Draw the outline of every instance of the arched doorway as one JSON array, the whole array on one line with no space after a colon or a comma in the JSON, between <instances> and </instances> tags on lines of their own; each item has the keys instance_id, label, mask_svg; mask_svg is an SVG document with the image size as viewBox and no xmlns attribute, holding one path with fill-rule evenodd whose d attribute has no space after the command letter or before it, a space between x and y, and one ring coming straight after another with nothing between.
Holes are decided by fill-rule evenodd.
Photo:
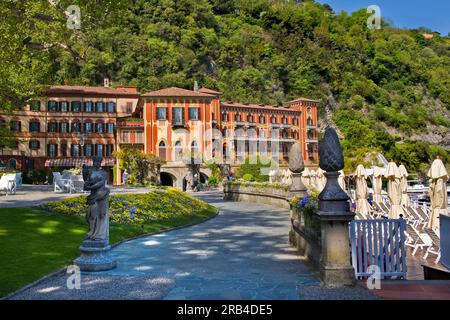
<instances>
[{"instance_id":1,"label":"arched doorway","mask_svg":"<svg viewBox=\"0 0 450 320\"><path fill-rule=\"evenodd\" d=\"M171 174L166 172L162 172L161 171L160 176L161 185L166 186L174 186L176 178Z\"/></svg>"},{"instance_id":2,"label":"arched doorway","mask_svg":"<svg viewBox=\"0 0 450 320\"><path fill-rule=\"evenodd\" d=\"M166 160L166 146L164 142L165 141L161 141L159 144L159 158Z\"/></svg>"},{"instance_id":3,"label":"arched doorway","mask_svg":"<svg viewBox=\"0 0 450 320\"><path fill-rule=\"evenodd\" d=\"M203 185L204 184L208 181L208 176L205 174L201 172L200 173L200 181Z\"/></svg>"},{"instance_id":4,"label":"arched doorway","mask_svg":"<svg viewBox=\"0 0 450 320\"><path fill-rule=\"evenodd\" d=\"M16 160L12 158L13 159L9 159L8 164L8 166L10 169L14 169L14 171L17 167L17 162Z\"/></svg>"}]
</instances>

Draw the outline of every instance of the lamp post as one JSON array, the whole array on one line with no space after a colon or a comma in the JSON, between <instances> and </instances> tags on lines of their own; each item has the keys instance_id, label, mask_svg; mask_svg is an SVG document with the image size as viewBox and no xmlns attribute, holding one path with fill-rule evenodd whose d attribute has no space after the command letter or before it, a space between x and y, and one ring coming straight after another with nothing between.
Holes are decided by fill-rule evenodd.
<instances>
[{"instance_id":1,"label":"lamp post","mask_svg":"<svg viewBox=\"0 0 450 320\"><path fill-rule=\"evenodd\" d=\"M85 157L84 150L85 142L87 138L87 137L86 133L80 131L79 140L80 138L80 148L81 146L80 154L82 154L82 158L84 161L84 155ZM81 128L80 129L81 131Z\"/></svg>"}]
</instances>

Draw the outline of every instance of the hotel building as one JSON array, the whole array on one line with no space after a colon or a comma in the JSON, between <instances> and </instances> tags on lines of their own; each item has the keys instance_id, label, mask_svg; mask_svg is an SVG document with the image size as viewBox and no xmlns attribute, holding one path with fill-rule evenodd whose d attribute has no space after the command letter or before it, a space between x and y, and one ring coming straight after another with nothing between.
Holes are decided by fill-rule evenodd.
<instances>
[{"instance_id":1,"label":"hotel building","mask_svg":"<svg viewBox=\"0 0 450 320\"><path fill-rule=\"evenodd\" d=\"M0 122L9 125L20 141L15 148L0 148L0 166L7 166L24 172L38 168L61 169L78 166L94 155L102 155L104 159L103 165L109 172L111 181L113 176L113 168L117 162L113 155L114 151L129 146L140 148L143 152L164 158L168 163L161 168L161 183L184 188L187 171L187 164L194 153L197 161L207 161L213 159L236 167L250 155L263 154L278 160L281 166L287 166L289 148L295 141L301 145L306 166L317 166L318 154L317 125L317 101L300 97L281 106L246 104L229 101L221 101L221 93L210 89L189 90L173 87L141 94L135 87L100 87L50 86L43 99L32 101L20 111L15 111L13 115L0 114ZM121 183L122 171L116 165L117 183ZM201 169L201 180L206 179L209 174L208 169Z\"/></svg>"}]
</instances>

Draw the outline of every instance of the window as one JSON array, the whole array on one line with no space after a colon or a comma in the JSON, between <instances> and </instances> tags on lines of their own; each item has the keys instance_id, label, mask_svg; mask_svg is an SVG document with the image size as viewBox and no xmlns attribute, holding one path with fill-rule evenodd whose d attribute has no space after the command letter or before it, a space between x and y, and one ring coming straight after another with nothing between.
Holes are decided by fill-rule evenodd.
<instances>
[{"instance_id":1,"label":"window","mask_svg":"<svg viewBox=\"0 0 450 320\"><path fill-rule=\"evenodd\" d=\"M107 132L110 133L114 133L114 123L108 123L107 126Z\"/></svg>"},{"instance_id":2,"label":"window","mask_svg":"<svg viewBox=\"0 0 450 320\"><path fill-rule=\"evenodd\" d=\"M104 124L102 123L97 123L96 126L96 132L99 133L104 133Z\"/></svg>"},{"instance_id":3,"label":"window","mask_svg":"<svg viewBox=\"0 0 450 320\"><path fill-rule=\"evenodd\" d=\"M68 133L69 125L68 123L60 123L60 132L63 133Z\"/></svg>"},{"instance_id":4,"label":"window","mask_svg":"<svg viewBox=\"0 0 450 320\"><path fill-rule=\"evenodd\" d=\"M132 113L133 111L133 103L131 102L127 102L126 105L126 113Z\"/></svg>"},{"instance_id":5,"label":"window","mask_svg":"<svg viewBox=\"0 0 450 320\"><path fill-rule=\"evenodd\" d=\"M307 121L307 125L309 126L313 126L314 124L313 125L313 120L310 118L308 118Z\"/></svg>"},{"instance_id":6,"label":"window","mask_svg":"<svg viewBox=\"0 0 450 320\"><path fill-rule=\"evenodd\" d=\"M199 117L199 108L189 108L189 120L200 120Z\"/></svg>"},{"instance_id":7,"label":"window","mask_svg":"<svg viewBox=\"0 0 450 320\"><path fill-rule=\"evenodd\" d=\"M85 102L84 105L84 111L88 113L92 112L94 111L94 107L93 102L89 101L87 102Z\"/></svg>"},{"instance_id":8,"label":"window","mask_svg":"<svg viewBox=\"0 0 450 320\"><path fill-rule=\"evenodd\" d=\"M78 122L73 122L71 126L71 132L73 132L77 133L81 132L81 124Z\"/></svg>"},{"instance_id":9,"label":"window","mask_svg":"<svg viewBox=\"0 0 450 320\"><path fill-rule=\"evenodd\" d=\"M103 154L104 146L102 144L98 144L97 146L96 144L96 156L103 156Z\"/></svg>"},{"instance_id":10,"label":"window","mask_svg":"<svg viewBox=\"0 0 450 320\"><path fill-rule=\"evenodd\" d=\"M158 156L162 159L166 159L166 146L164 142L162 140L159 144Z\"/></svg>"},{"instance_id":11,"label":"window","mask_svg":"<svg viewBox=\"0 0 450 320\"><path fill-rule=\"evenodd\" d=\"M34 160L32 159L26 159L25 164L26 164L26 168L28 171L33 170L34 170L35 166L34 164Z\"/></svg>"},{"instance_id":12,"label":"window","mask_svg":"<svg viewBox=\"0 0 450 320\"><path fill-rule=\"evenodd\" d=\"M84 123L84 132L93 132L93 123L89 122L85 122L87 123Z\"/></svg>"},{"instance_id":13,"label":"window","mask_svg":"<svg viewBox=\"0 0 450 320\"><path fill-rule=\"evenodd\" d=\"M228 121L228 117L227 113L223 113L222 116L222 121L227 122Z\"/></svg>"},{"instance_id":14,"label":"window","mask_svg":"<svg viewBox=\"0 0 450 320\"><path fill-rule=\"evenodd\" d=\"M273 115L271 118L271 122L272 124L276 124L276 119Z\"/></svg>"},{"instance_id":15,"label":"window","mask_svg":"<svg viewBox=\"0 0 450 320\"><path fill-rule=\"evenodd\" d=\"M112 155L114 151L114 145L112 144L108 144L107 146L106 144L105 156L109 156L108 157L112 156Z\"/></svg>"},{"instance_id":16,"label":"window","mask_svg":"<svg viewBox=\"0 0 450 320\"><path fill-rule=\"evenodd\" d=\"M66 101L62 101L64 102L60 102L60 111L63 113L67 113L69 110L69 103Z\"/></svg>"},{"instance_id":17,"label":"window","mask_svg":"<svg viewBox=\"0 0 450 320\"><path fill-rule=\"evenodd\" d=\"M103 102L96 102L96 112L101 113L105 112L105 106Z\"/></svg>"},{"instance_id":18,"label":"window","mask_svg":"<svg viewBox=\"0 0 450 320\"><path fill-rule=\"evenodd\" d=\"M40 149L40 141L38 140L30 140L29 143L29 148L32 150L36 150Z\"/></svg>"},{"instance_id":19,"label":"window","mask_svg":"<svg viewBox=\"0 0 450 320\"><path fill-rule=\"evenodd\" d=\"M157 110L157 120L167 120L167 108L165 107L158 107Z\"/></svg>"},{"instance_id":20,"label":"window","mask_svg":"<svg viewBox=\"0 0 450 320\"><path fill-rule=\"evenodd\" d=\"M71 147L71 156L74 157L79 157L81 156L80 151L80 145L76 144L72 144Z\"/></svg>"},{"instance_id":21,"label":"window","mask_svg":"<svg viewBox=\"0 0 450 320\"><path fill-rule=\"evenodd\" d=\"M251 123L253 122L253 116L250 114L248 114L247 117L247 121Z\"/></svg>"},{"instance_id":22,"label":"window","mask_svg":"<svg viewBox=\"0 0 450 320\"><path fill-rule=\"evenodd\" d=\"M52 158L58 157L57 156L57 145L55 144L49 144L48 147L48 156Z\"/></svg>"},{"instance_id":23,"label":"window","mask_svg":"<svg viewBox=\"0 0 450 320\"><path fill-rule=\"evenodd\" d=\"M32 132L40 132L40 122L34 121L32 122L30 122L29 127L29 131Z\"/></svg>"},{"instance_id":24,"label":"window","mask_svg":"<svg viewBox=\"0 0 450 320\"><path fill-rule=\"evenodd\" d=\"M14 132L20 132L21 130L21 122L19 121L11 121L10 124L10 130Z\"/></svg>"},{"instance_id":25,"label":"window","mask_svg":"<svg viewBox=\"0 0 450 320\"><path fill-rule=\"evenodd\" d=\"M48 111L51 112L57 112L58 110L58 102L54 101L48 101Z\"/></svg>"},{"instance_id":26,"label":"window","mask_svg":"<svg viewBox=\"0 0 450 320\"><path fill-rule=\"evenodd\" d=\"M175 161L181 161L182 159L182 146L180 141L177 141L175 145Z\"/></svg>"},{"instance_id":27,"label":"window","mask_svg":"<svg viewBox=\"0 0 450 320\"><path fill-rule=\"evenodd\" d=\"M307 112L309 115L312 111L312 109L311 108L307 108Z\"/></svg>"},{"instance_id":28,"label":"window","mask_svg":"<svg viewBox=\"0 0 450 320\"><path fill-rule=\"evenodd\" d=\"M240 122L241 121L241 117L240 114L236 113L235 116L235 122Z\"/></svg>"},{"instance_id":29,"label":"window","mask_svg":"<svg viewBox=\"0 0 450 320\"><path fill-rule=\"evenodd\" d=\"M66 157L67 155L67 144L61 144L60 146L61 156Z\"/></svg>"},{"instance_id":30,"label":"window","mask_svg":"<svg viewBox=\"0 0 450 320\"><path fill-rule=\"evenodd\" d=\"M52 123L48 123L48 132L52 132L53 133L58 131L58 124L55 122L50 122Z\"/></svg>"},{"instance_id":31,"label":"window","mask_svg":"<svg viewBox=\"0 0 450 320\"><path fill-rule=\"evenodd\" d=\"M107 112L110 113L114 113L116 109L115 104L114 102L108 102L107 107Z\"/></svg>"},{"instance_id":32,"label":"window","mask_svg":"<svg viewBox=\"0 0 450 320\"><path fill-rule=\"evenodd\" d=\"M173 108L173 116L172 123L176 125L180 125L184 124L183 110L184 109L180 107L177 107Z\"/></svg>"},{"instance_id":33,"label":"window","mask_svg":"<svg viewBox=\"0 0 450 320\"><path fill-rule=\"evenodd\" d=\"M74 112L81 112L81 102L77 101L73 101L72 103L71 101L71 111Z\"/></svg>"},{"instance_id":34,"label":"window","mask_svg":"<svg viewBox=\"0 0 450 320\"><path fill-rule=\"evenodd\" d=\"M84 146L84 156L90 157L93 156L93 148L92 144L87 144L85 145Z\"/></svg>"},{"instance_id":35,"label":"window","mask_svg":"<svg viewBox=\"0 0 450 320\"><path fill-rule=\"evenodd\" d=\"M262 115L260 115L259 120L260 124L264 124L265 122L265 117Z\"/></svg>"},{"instance_id":36,"label":"window","mask_svg":"<svg viewBox=\"0 0 450 320\"><path fill-rule=\"evenodd\" d=\"M35 100L30 102L30 111L36 111L34 112L40 111L40 101Z\"/></svg>"},{"instance_id":37,"label":"window","mask_svg":"<svg viewBox=\"0 0 450 320\"><path fill-rule=\"evenodd\" d=\"M287 118L285 117L282 118L282 123L286 125L287 123Z\"/></svg>"},{"instance_id":38,"label":"window","mask_svg":"<svg viewBox=\"0 0 450 320\"><path fill-rule=\"evenodd\" d=\"M14 159L9 159L8 162L8 167L12 169L16 169L17 165L17 161Z\"/></svg>"}]
</instances>

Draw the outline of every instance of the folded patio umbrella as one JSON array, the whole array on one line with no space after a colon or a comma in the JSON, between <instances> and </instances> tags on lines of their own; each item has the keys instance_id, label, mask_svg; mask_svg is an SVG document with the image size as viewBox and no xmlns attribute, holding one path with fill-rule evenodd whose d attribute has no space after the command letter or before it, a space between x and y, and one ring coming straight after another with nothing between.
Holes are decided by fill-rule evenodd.
<instances>
[{"instance_id":1,"label":"folded patio umbrella","mask_svg":"<svg viewBox=\"0 0 450 320\"><path fill-rule=\"evenodd\" d=\"M430 218L428 223L428 227L438 232L439 226L439 220L438 222L439 215L448 215L447 207L448 203L447 196L447 181L449 177L448 173L442 161L439 158L434 160L429 171L427 175L430 179L430 187L429 191L431 203L431 211Z\"/></svg>"},{"instance_id":2,"label":"folded patio umbrella","mask_svg":"<svg viewBox=\"0 0 450 320\"><path fill-rule=\"evenodd\" d=\"M311 174L309 169L307 168L306 167L302 173L301 180L304 185L308 188L311 188Z\"/></svg>"},{"instance_id":3,"label":"folded patio umbrella","mask_svg":"<svg viewBox=\"0 0 450 320\"><path fill-rule=\"evenodd\" d=\"M376 166L374 166L373 169L373 201L377 203L381 203L382 202L382 198L381 194L382 190L382 174L380 168Z\"/></svg>"},{"instance_id":4,"label":"folded patio umbrella","mask_svg":"<svg viewBox=\"0 0 450 320\"><path fill-rule=\"evenodd\" d=\"M326 178L324 174L326 172L319 167L316 172L316 186L318 190L319 194L323 190L326 184L327 179Z\"/></svg>"},{"instance_id":5,"label":"folded patio umbrella","mask_svg":"<svg viewBox=\"0 0 450 320\"><path fill-rule=\"evenodd\" d=\"M356 212L361 214L362 216L367 217L370 211L370 206L368 202L368 191L366 179L367 179L367 172L362 164L358 165L355 173L356 181Z\"/></svg>"},{"instance_id":6,"label":"folded patio umbrella","mask_svg":"<svg viewBox=\"0 0 450 320\"><path fill-rule=\"evenodd\" d=\"M338 178L338 182L341 188L345 191L346 189L345 179L345 175L343 170L340 170L339 172L340 174Z\"/></svg>"},{"instance_id":7,"label":"folded patio umbrella","mask_svg":"<svg viewBox=\"0 0 450 320\"><path fill-rule=\"evenodd\" d=\"M316 171L311 169L310 172L310 187L313 188L317 189L317 184Z\"/></svg>"},{"instance_id":8,"label":"folded patio umbrella","mask_svg":"<svg viewBox=\"0 0 450 320\"><path fill-rule=\"evenodd\" d=\"M401 205L404 207L408 207L410 206L410 202L409 197L407 191L408 187L407 182L408 173L405 166L400 164L399 169L401 176L400 180L401 198Z\"/></svg>"},{"instance_id":9,"label":"folded patio umbrella","mask_svg":"<svg viewBox=\"0 0 450 320\"><path fill-rule=\"evenodd\" d=\"M401 175L399 170L397 166L394 162L390 162L386 171L385 175L388 180L387 191L390 202L389 219L398 219L404 213L401 204L401 194L400 181Z\"/></svg>"}]
</instances>

